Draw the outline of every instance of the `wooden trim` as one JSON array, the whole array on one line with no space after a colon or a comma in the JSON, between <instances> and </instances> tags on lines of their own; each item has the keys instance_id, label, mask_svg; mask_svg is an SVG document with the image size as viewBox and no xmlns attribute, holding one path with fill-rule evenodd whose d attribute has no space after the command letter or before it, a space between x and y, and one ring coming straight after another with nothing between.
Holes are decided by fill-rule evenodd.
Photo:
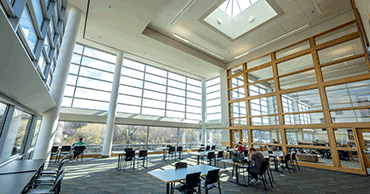
<instances>
[{"instance_id":1,"label":"wooden trim","mask_svg":"<svg viewBox=\"0 0 370 194\"><path fill-rule=\"evenodd\" d=\"M341 108L329 109L330 112L339 111L354 110L366 109L370 109L370 106L361 106L357 107L345 107Z\"/></svg>"},{"instance_id":2,"label":"wooden trim","mask_svg":"<svg viewBox=\"0 0 370 194\"><path fill-rule=\"evenodd\" d=\"M320 65L320 67L324 67L329 66L334 64L338 64L343 62L348 61L359 58L364 57L367 55L364 53L360 53L362 54L359 54L352 56L337 60L326 63Z\"/></svg>"},{"instance_id":3,"label":"wooden trim","mask_svg":"<svg viewBox=\"0 0 370 194\"><path fill-rule=\"evenodd\" d=\"M299 161L298 162L299 166L309 167L313 168L317 168L326 170L339 171L349 173L355 174L366 175L366 174L367 173L362 170L353 168L343 167L338 168L330 165L314 163Z\"/></svg>"},{"instance_id":4,"label":"wooden trim","mask_svg":"<svg viewBox=\"0 0 370 194\"><path fill-rule=\"evenodd\" d=\"M291 72L281 75L278 76L278 78L286 77L289 76L301 73L307 71L312 70L315 68L313 67L310 67L302 69L295 71Z\"/></svg>"},{"instance_id":5,"label":"wooden trim","mask_svg":"<svg viewBox=\"0 0 370 194\"><path fill-rule=\"evenodd\" d=\"M324 111L322 110L311 110L313 111L299 112L295 112L281 113L284 115L291 115L304 114L317 113L321 113Z\"/></svg>"},{"instance_id":6,"label":"wooden trim","mask_svg":"<svg viewBox=\"0 0 370 194\"><path fill-rule=\"evenodd\" d=\"M271 60L270 62L265 63L251 68L246 70L247 74L248 73L260 70L261 69L263 69L271 66L272 64Z\"/></svg>"},{"instance_id":7,"label":"wooden trim","mask_svg":"<svg viewBox=\"0 0 370 194\"><path fill-rule=\"evenodd\" d=\"M226 147L230 147L230 142L221 142L221 145Z\"/></svg>"},{"instance_id":8,"label":"wooden trim","mask_svg":"<svg viewBox=\"0 0 370 194\"><path fill-rule=\"evenodd\" d=\"M356 23L356 20L352 20L352 21L346 23L338 26L331 29L315 35L311 37L316 38L318 37L329 33L335 31L339 29L350 25Z\"/></svg>"},{"instance_id":9,"label":"wooden trim","mask_svg":"<svg viewBox=\"0 0 370 194\"><path fill-rule=\"evenodd\" d=\"M310 49L303 50L293 54L280 58L275 60L274 62L278 63L276 64L291 60L292 59L294 59L308 54L312 52L311 51L314 49L312 48L308 48Z\"/></svg>"},{"instance_id":10,"label":"wooden trim","mask_svg":"<svg viewBox=\"0 0 370 194\"><path fill-rule=\"evenodd\" d=\"M248 116L252 118L255 117L253 118L258 117L264 117L275 116L279 116L279 115L277 112L276 114L272 114L262 115L254 115Z\"/></svg>"},{"instance_id":11,"label":"wooden trim","mask_svg":"<svg viewBox=\"0 0 370 194\"><path fill-rule=\"evenodd\" d=\"M368 74L366 74L354 76L349 77L336 80L333 80L325 82L321 84L322 86L327 87L337 85L350 83L355 82L362 81L370 79L370 73Z\"/></svg>"},{"instance_id":12,"label":"wooden trim","mask_svg":"<svg viewBox=\"0 0 370 194\"><path fill-rule=\"evenodd\" d=\"M328 146L317 146L303 145L287 145L287 147L303 148L320 149L323 149L330 150L330 147Z\"/></svg>"},{"instance_id":13,"label":"wooden trim","mask_svg":"<svg viewBox=\"0 0 370 194\"><path fill-rule=\"evenodd\" d=\"M267 145L281 147L282 145L283 144L279 144L267 143L253 143L251 144L258 145Z\"/></svg>"},{"instance_id":14,"label":"wooden trim","mask_svg":"<svg viewBox=\"0 0 370 194\"><path fill-rule=\"evenodd\" d=\"M280 49L274 51L276 55L277 51L278 52L286 49L297 45L302 43L309 40L308 39L307 37L306 39L304 39L295 43L291 44Z\"/></svg>"},{"instance_id":15,"label":"wooden trim","mask_svg":"<svg viewBox=\"0 0 370 194\"><path fill-rule=\"evenodd\" d=\"M236 90L237 89L245 87L244 86L243 84L242 86L238 86L233 88L228 88L228 91Z\"/></svg>"},{"instance_id":16,"label":"wooden trim","mask_svg":"<svg viewBox=\"0 0 370 194\"><path fill-rule=\"evenodd\" d=\"M229 118L232 120L234 119L238 119L249 118L247 116L245 117L233 117Z\"/></svg>"},{"instance_id":17,"label":"wooden trim","mask_svg":"<svg viewBox=\"0 0 370 194\"><path fill-rule=\"evenodd\" d=\"M346 42L353 40L357 38L360 38L360 32L357 31L357 32L352 33L341 37L327 42L323 43L319 45L318 46L317 44L315 49L318 51L321 50L338 45L343 43Z\"/></svg>"},{"instance_id":18,"label":"wooden trim","mask_svg":"<svg viewBox=\"0 0 370 194\"><path fill-rule=\"evenodd\" d=\"M337 147L337 150L348 151L354 151L358 152L358 149L356 148L342 147Z\"/></svg>"},{"instance_id":19,"label":"wooden trim","mask_svg":"<svg viewBox=\"0 0 370 194\"><path fill-rule=\"evenodd\" d=\"M268 53L264 55L258 57L245 62L245 63L247 67L248 63L254 61L265 57L269 55L271 55L271 53Z\"/></svg>"},{"instance_id":20,"label":"wooden trim","mask_svg":"<svg viewBox=\"0 0 370 194\"><path fill-rule=\"evenodd\" d=\"M268 81L274 80L273 76L272 78L268 78L263 80L261 80L254 82L246 84L248 85L248 86L257 84Z\"/></svg>"},{"instance_id":21,"label":"wooden trim","mask_svg":"<svg viewBox=\"0 0 370 194\"><path fill-rule=\"evenodd\" d=\"M239 72L235 74L229 75L227 77L228 81L229 80L236 77L243 75L243 71L241 72Z\"/></svg>"}]
</instances>

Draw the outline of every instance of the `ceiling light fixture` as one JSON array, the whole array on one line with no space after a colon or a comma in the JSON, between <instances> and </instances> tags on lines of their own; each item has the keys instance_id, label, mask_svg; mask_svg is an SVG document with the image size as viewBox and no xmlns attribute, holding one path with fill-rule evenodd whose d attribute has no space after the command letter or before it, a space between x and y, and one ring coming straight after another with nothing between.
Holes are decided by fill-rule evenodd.
<instances>
[{"instance_id":1,"label":"ceiling light fixture","mask_svg":"<svg viewBox=\"0 0 370 194\"><path fill-rule=\"evenodd\" d=\"M173 25L188 9L197 1L195 0L190 0L180 11L171 21L169 24L169 25Z\"/></svg>"},{"instance_id":2,"label":"ceiling light fixture","mask_svg":"<svg viewBox=\"0 0 370 194\"><path fill-rule=\"evenodd\" d=\"M204 51L204 52L214 56L215 57L216 57L222 60L225 60L225 58L215 53L214 52L207 49L199 45L184 38L178 35L174 34L173 35L173 36L191 45L192 46L193 46L202 51Z\"/></svg>"},{"instance_id":3,"label":"ceiling light fixture","mask_svg":"<svg viewBox=\"0 0 370 194\"><path fill-rule=\"evenodd\" d=\"M312 2L318 13L320 16L322 13L322 11L319 6L316 0L312 0Z\"/></svg>"},{"instance_id":4,"label":"ceiling light fixture","mask_svg":"<svg viewBox=\"0 0 370 194\"><path fill-rule=\"evenodd\" d=\"M303 26L290 32L283 35L274 39L259 46L251 49L248 51L242 54L235 57L233 58L236 59L240 58L246 55L251 53L252 52L256 51L270 44L282 39L299 32L309 27L309 24L307 24Z\"/></svg>"}]
</instances>

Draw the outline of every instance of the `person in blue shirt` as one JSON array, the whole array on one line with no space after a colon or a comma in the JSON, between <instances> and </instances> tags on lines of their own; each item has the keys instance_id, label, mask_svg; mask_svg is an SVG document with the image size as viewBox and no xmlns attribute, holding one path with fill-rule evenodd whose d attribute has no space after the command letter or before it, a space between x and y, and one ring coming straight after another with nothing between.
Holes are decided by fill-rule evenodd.
<instances>
[{"instance_id":1,"label":"person in blue shirt","mask_svg":"<svg viewBox=\"0 0 370 194\"><path fill-rule=\"evenodd\" d=\"M85 148L83 149L75 149L73 153L74 153L74 155L73 159L75 160L77 157L78 156L83 153L83 152L86 148L85 142L84 144L83 139L84 138L79 138L79 141L73 144L72 147L73 148L75 148L77 146L84 146Z\"/></svg>"}]
</instances>

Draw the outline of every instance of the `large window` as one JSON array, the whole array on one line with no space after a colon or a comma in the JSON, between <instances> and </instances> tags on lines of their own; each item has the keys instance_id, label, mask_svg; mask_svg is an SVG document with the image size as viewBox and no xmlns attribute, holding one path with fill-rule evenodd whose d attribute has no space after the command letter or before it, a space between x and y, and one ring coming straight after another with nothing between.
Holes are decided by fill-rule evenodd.
<instances>
[{"instance_id":1,"label":"large window","mask_svg":"<svg viewBox=\"0 0 370 194\"><path fill-rule=\"evenodd\" d=\"M62 106L69 107L92 109L103 110L108 111L114 73L116 56L102 51L76 44L75 47L70 68L64 95Z\"/></svg>"},{"instance_id":2,"label":"large window","mask_svg":"<svg viewBox=\"0 0 370 194\"><path fill-rule=\"evenodd\" d=\"M75 122L59 121L54 141L54 145L72 145L78 141L80 137L83 138L83 142L87 145L87 149L84 153L100 153L102 147L103 139L105 132L106 126L105 124L91 123Z\"/></svg>"},{"instance_id":3,"label":"large window","mask_svg":"<svg viewBox=\"0 0 370 194\"><path fill-rule=\"evenodd\" d=\"M206 132L206 139L207 145L216 145L221 146L222 138L222 130L220 129L207 129Z\"/></svg>"},{"instance_id":4,"label":"large window","mask_svg":"<svg viewBox=\"0 0 370 194\"><path fill-rule=\"evenodd\" d=\"M211 123L217 122L221 122L221 96L220 77L215 77L217 78L211 79L206 81L206 94L207 116L206 118L207 122L213 122Z\"/></svg>"},{"instance_id":5,"label":"large window","mask_svg":"<svg viewBox=\"0 0 370 194\"><path fill-rule=\"evenodd\" d=\"M177 118L195 120L199 122L201 119L201 109L202 103L201 101L202 85L201 81L188 77L174 73L145 64L127 59L124 59L123 63L118 100L117 111L127 113Z\"/></svg>"}]
</instances>

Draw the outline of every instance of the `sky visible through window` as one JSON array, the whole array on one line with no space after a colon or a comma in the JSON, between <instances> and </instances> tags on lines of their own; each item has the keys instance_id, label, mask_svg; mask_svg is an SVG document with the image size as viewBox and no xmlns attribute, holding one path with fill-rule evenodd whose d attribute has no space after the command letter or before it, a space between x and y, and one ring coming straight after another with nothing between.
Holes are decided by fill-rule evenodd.
<instances>
[{"instance_id":1,"label":"sky visible through window","mask_svg":"<svg viewBox=\"0 0 370 194\"><path fill-rule=\"evenodd\" d=\"M226 0L224 3L219 6L219 10L220 9L224 12L230 17L232 18L234 17L249 7L253 4L259 0Z\"/></svg>"}]
</instances>

